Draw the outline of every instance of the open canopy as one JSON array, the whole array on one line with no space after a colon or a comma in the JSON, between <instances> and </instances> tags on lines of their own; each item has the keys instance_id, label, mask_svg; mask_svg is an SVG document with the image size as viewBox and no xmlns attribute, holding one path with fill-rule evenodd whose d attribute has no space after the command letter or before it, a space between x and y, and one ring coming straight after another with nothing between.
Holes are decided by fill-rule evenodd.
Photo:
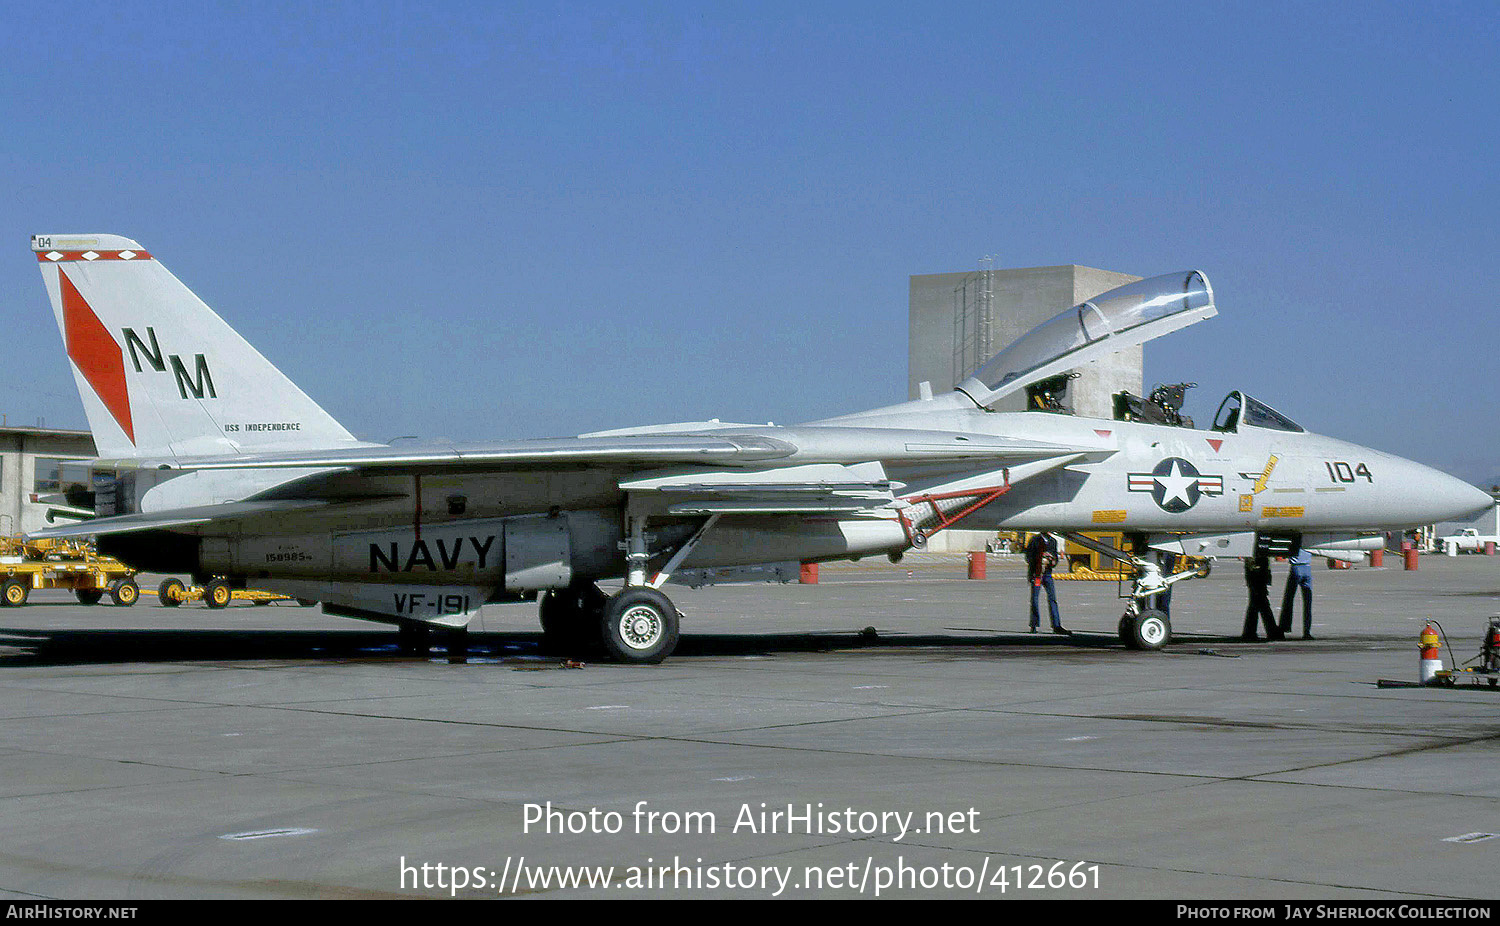
<instances>
[{"instance_id":1,"label":"open canopy","mask_svg":"<svg viewBox=\"0 0 1500 926\"><path fill-rule=\"evenodd\" d=\"M1210 282L1199 271L1186 271L1148 278L1109 291L1061 313L1023 335L956 388L983 408L1036 382L1120 350L1145 342L1217 314Z\"/></svg>"}]
</instances>

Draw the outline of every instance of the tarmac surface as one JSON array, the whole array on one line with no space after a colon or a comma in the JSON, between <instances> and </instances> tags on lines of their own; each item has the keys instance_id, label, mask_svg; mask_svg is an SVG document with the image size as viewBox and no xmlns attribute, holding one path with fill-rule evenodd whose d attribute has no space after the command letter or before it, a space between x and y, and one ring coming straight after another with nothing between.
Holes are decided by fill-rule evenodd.
<instances>
[{"instance_id":1,"label":"tarmac surface","mask_svg":"<svg viewBox=\"0 0 1500 926\"><path fill-rule=\"evenodd\" d=\"M0 896L12 899L527 897L903 897L1427 900L1494 896L1500 834L1500 690L1377 689L1378 678L1416 680L1418 632L1428 617L1441 621L1460 663L1477 655L1487 618L1500 613L1500 558L1423 556L1420 569L1315 570L1315 641L1239 643L1245 593L1237 563L1177 587L1173 643L1157 654L1126 651L1114 635L1120 609L1114 582L1058 582L1067 637L1025 633L1027 589L1018 564L992 557L988 581L966 581L961 558L937 555L823 568L820 585L736 585L671 591L685 618L678 653L656 668L590 663L578 670L540 655L534 605L488 606L474 627L468 664L399 655L393 630L291 606L163 609L147 596L135 608L81 607L62 593L36 592L25 608L0 610ZM564 885L562 877L597 878L596 887Z\"/></svg>"}]
</instances>

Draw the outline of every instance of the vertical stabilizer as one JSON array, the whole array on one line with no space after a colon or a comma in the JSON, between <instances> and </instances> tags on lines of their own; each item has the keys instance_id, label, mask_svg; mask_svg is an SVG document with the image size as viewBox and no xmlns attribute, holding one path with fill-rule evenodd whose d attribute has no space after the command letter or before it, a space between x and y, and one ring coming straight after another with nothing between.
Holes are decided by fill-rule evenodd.
<instances>
[{"instance_id":1,"label":"vertical stabilizer","mask_svg":"<svg viewBox=\"0 0 1500 926\"><path fill-rule=\"evenodd\" d=\"M33 235L32 242L100 457L113 458L164 455L205 455L263 451L328 448L355 442L352 436L135 241L114 235Z\"/></svg>"}]
</instances>

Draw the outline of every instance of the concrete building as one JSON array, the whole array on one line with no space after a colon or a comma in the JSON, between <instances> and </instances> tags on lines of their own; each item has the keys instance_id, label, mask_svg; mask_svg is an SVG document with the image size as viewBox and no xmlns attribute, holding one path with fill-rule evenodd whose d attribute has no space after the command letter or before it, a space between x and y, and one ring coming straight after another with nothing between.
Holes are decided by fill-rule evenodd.
<instances>
[{"instance_id":1,"label":"concrete building","mask_svg":"<svg viewBox=\"0 0 1500 926\"><path fill-rule=\"evenodd\" d=\"M984 266L974 271L910 276L908 394L911 399L919 398L922 383L929 383L933 394L946 393L1023 334L1067 308L1141 277L1075 265L998 270ZM1064 408L1075 414L1109 419L1113 417L1113 394L1124 390L1143 395L1143 349L1136 346L1078 368L1079 377L1071 381L1063 400ZM934 535L927 548L935 552L984 550L995 533L952 529ZM996 407L1002 411L1024 411L1028 397L1024 393L1010 397Z\"/></svg>"},{"instance_id":2,"label":"concrete building","mask_svg":"<svg viewBox=\"0 0 1500 926\"><path fill-rule=\"evenodd\" d=\"M34 500L37 495L55 495L64 492L70 474L60 473L61 464L69 461L93 459L96 455L91 433L84 431L0 426L0 535L8 536L41 529L47 525L48 505Z\"/></svg>"},{"instance_id":3,"label":"concrete building","mask_svg":"<svg viewBox=\"0 0 1500 926\"><path fill-rule=\"evenodd\" d=\"M1140 279L1134 275L1074 265L1017 269L982 269L966 272L914 275L910 277L909 316L909 398L917 399L921 382L930 382L934 395L948 391L1021 335L1065 309L1115 287ZM1125 390L1142 395L1142 348L1137 346L1079 368L1080 377L1070 383L1064 403L1071 412L1091 417L1112 418L1114 393ZM997 410L1017 411L1025 409L1025 395L1017 395Z\"/></svg>"}]
</instances>

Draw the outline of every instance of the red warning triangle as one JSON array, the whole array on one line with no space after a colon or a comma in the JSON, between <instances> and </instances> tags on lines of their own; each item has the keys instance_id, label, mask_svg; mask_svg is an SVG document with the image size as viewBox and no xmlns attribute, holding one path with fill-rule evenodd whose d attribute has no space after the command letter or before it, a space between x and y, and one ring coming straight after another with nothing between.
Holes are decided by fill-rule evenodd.
<instances>
[{"instance_id":1,"label":"red warning triangle","mask_svg":"<svg viewBox=\"0 0 1500 926\"><path fill-rule=\"evenodd\" d=\"M1205 439L1215 452L1219 451L1223 443L1223 439Z\"/></svg>"}]
</instances>

